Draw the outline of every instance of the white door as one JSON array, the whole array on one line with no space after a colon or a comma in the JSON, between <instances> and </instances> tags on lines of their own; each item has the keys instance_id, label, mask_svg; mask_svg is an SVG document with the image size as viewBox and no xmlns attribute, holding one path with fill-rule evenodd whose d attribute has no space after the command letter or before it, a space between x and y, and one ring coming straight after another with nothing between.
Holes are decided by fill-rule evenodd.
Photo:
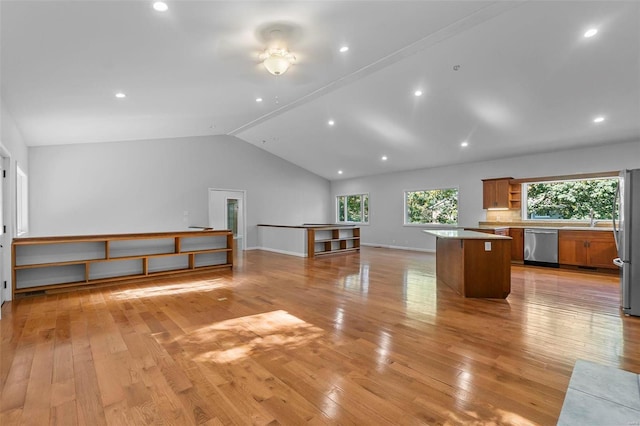
<instances>
[{"instance_id":1,"label":"white door","mask_svg":"<svg viewBox=\"0 0 640 426\"><path fill-rule=\"evenodd\" d=\"M246 191L242 190L209 189L209 225L215 229L229 229L233 231L235 247L239 252L245 250L246 244L245 201Z\"/></svg>"},{"instance_id":2,"label":"white door","mask_svg":"<svg viewBox=\"0 0 640 426\"><path fill-rule=\"evenodd\" d=\"M3 195L5 190L6 181L7 183L5 164L9 161L3 157L0 157L0 235L0 307L4 303L5 297L5 292L9 290L4 288L4 283L8 282L5 276L4 265L6 251L5 246L7 246L7 237L4 219L4 199ZM1 317L1 309L0 311L0 319Z\"/></svg>"}]
</instances>

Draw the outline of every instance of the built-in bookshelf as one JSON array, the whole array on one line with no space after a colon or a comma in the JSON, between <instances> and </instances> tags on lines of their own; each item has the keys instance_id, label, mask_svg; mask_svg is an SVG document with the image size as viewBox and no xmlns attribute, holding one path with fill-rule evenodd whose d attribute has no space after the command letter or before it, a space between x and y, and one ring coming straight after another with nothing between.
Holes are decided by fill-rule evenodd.
<instances>
[{"instance_id":1,"label":"built-in bookshelf","mask_svg":"<svg viewBox=\"0 0 640 426\"><path fill-rule=\"evenodd\" d=\"M360 250L360 228L349 226L328 226L326 227L311 227L307 229L307 256L311 257L332 254L352 252L356 252Z\"/></svg>"},{"instance_id":2,"label":"built-in bookshelf","mask_svg":"<svg viewBox=\"0 0 640 426\"><path fill-rule=\"evenodd\" d=\"M204 230L198 231L128 234L17 238L12 242L12 263L13 295L70 287L78 287L127 279L144 278L167 274L187 273L204 270L233 267L233 233L228 230Z\"/></svg>"}]
</instances>

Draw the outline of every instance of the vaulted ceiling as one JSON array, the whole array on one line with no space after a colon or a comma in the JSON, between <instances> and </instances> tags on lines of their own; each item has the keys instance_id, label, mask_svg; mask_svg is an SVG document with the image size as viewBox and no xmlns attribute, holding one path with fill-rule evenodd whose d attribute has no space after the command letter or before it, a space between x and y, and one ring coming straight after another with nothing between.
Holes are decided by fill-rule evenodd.
<instances>
[{"instance_id":1,"label":"vaulted ceiling","mask_svg":"<svg viewBox=\"0 0 640 426\"><path fill-rule=\"evenodd\" d=\"M226 1L167 1L168 11L156 12L151 1L0 1L1 97L30 146L103 142L225 134L235 136L330 180L343 178L640 139L640 1ZM261 65L259 55L274 42L285 45L296 57L296 62L284 75L273 76ZM592 37L583 36L591 27L599 31ZM127 98L114 97L122 91Z\"/></svg>"}]
</instances>

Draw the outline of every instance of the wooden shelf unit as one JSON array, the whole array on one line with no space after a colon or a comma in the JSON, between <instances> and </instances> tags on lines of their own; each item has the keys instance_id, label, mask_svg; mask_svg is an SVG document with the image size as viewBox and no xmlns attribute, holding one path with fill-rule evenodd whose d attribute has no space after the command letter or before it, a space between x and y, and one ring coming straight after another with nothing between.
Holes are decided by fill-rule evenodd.
<instances>
[{"instance_id":1,"label":"wooden shelf unit","mask_svg":"<svg viewBox=\"0 0 640 426\"><path fill-rule=\"evenodd\" d=\"M521 204L521 200L522 196L521 191L521 184L510 181L509 184L509 190L508 203L509 209L521 209L522 205Z\"/></svg>"},{"instance_id":2,"label":"wooden shelf unit","mask_svg":"<svg viewBox=\"0 0 640 426\"><path fill-rule=\"evenodd\" d=\"M12 283L13 295L39 291L81 286L169 274L181 274L204 270L233 267L233 233L229 230L205 230L174 232L73 236L21 238L14 239L12 246Z\"/></svg>"},{"instance_id":3,"label":"wooden shelf unit","mask_svg":"<svg viewBox=\"0 0 640 426\"><path fill-rule=\"evenodd\" d=\"M356 252L360 250L360 228L349 226L330 226L328 227L311 227L307 228L307 256L310 257L332 254L352 252Z\"/></svg>"}]
</instances>

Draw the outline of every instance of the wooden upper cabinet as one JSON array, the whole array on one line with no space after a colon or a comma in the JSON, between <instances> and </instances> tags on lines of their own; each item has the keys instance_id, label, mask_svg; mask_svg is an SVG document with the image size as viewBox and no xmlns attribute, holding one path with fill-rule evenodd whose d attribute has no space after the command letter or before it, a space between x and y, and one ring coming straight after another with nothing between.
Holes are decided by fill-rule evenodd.
<instances>
[{"instance_id":1,"label":"wooden upper cabinet","mask_svg":"<svg viewBox=\"0 0 640 426\"><path fill-rule=\"evenodd\" d=\"M510 190L510 180L513 178L488 179L483 180L483 209L496 208L510 208L509 202Z\"/></svg>"},{"instance_id":2,"label":"wooden upper cabinet","mask_svg":"<svg viewBox=\"0 0 640 426\"><path fill-rule=\"evenodd\" d=\"M503 178L491 179L483 179L483 209L497 208L520 209L521 207L521 183L512 183L513 178L507 177Z\"/></svg>"}]
</instances>

